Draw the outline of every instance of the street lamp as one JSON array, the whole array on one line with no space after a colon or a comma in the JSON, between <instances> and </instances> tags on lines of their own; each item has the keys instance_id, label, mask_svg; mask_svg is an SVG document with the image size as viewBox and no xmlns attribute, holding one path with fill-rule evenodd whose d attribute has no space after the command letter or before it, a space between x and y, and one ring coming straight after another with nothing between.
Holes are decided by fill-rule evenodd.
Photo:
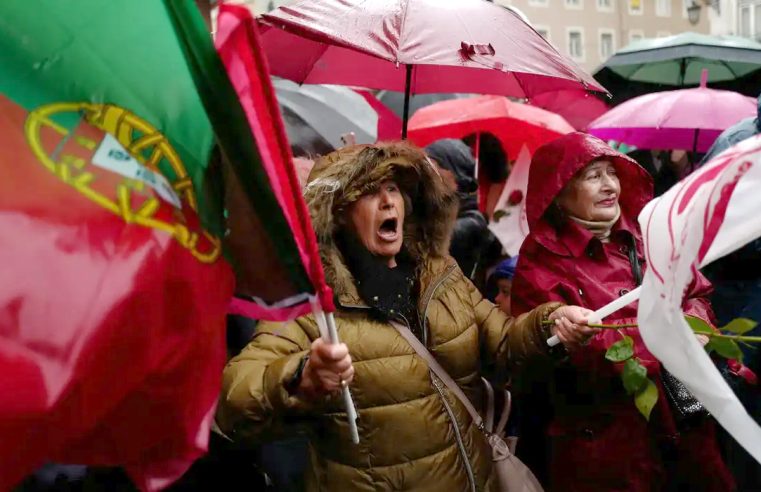
<instances>
[{"instance_id":1,"label":"street lamp","mask_svg":"<svg viewBox=\"0 0 761 492\"><path fill-rule=\"evenodd\" d=\"M698 3L694 2L687 8L688 19L691 25L695 25L700 21L700 15L701 7Z\"/></svg>"}]
</instances>

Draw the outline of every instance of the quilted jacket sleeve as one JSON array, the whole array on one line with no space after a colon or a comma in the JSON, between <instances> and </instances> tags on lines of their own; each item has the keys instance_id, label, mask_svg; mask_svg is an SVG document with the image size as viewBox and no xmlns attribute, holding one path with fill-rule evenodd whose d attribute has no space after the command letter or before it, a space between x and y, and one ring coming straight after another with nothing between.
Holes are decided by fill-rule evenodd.
<instances>
[{"instance_id":1,"label":"quilted jacket sleeve","mask_svg":"<svg viewBox=\"0 0 761 492\"><path fill-rule=\"evenodd\" d=\"M529 312L517 317L509 317L493 304L482 296L476 287L463 276L460 281L464 283L473 305L481 343L484 366L501 369L506 365L512 367L519 367L529 359L548 355L548 348L546 341L551 335L549 327L541 323L549 314L560 306L560 303L546 303Z\"/></svg>"},{"instance_id":2,"label":"quilted jacket sleeve","mask_svg":"<svg viewBox=\"0 0 761 492\"><path fill-rule=\"evenodd\" d=\"M223 380L221 396L216 416L216 423L224 433L236 439L257 434L268 428L279 416L296 415L306 412L311 405L286 391L285 385L294 375L302 357L308 353L312 342L317 335L317 328L312 325L311 318L304 317L289 323L264 322L259 324L256 335L244 350L227 364L223 372Z\"/></svg>"}]
</instances>

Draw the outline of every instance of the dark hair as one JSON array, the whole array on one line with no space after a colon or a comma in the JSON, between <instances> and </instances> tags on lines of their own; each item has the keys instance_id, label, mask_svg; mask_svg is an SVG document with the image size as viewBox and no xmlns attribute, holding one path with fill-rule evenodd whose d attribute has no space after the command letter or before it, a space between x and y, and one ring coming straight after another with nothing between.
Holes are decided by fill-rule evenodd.
<instances>
[{"instance_id":1,"label":"dark hair","mask_svg":"<svg viewBox=\"0 0 761 492\"><path fill-rule=\"evenodd\" d=\"M567 215L562 209L559 205L556 200L553 200L543 214L542 218L556 230L560 230L563 226L567 220Z\"/></svg>"},{"instance_id":2,"label":"dark hair","mask_svg":"<svg viewBox=\"0 0 761 492\"><path fill-rule=\"evenodd\" d=\"M506 180L509 174L508 165L509 156L503 147L498 137L489 132L481 132L480 135L478 154L479 167L490 182L502 182ZM476 140L478 136L475 132L462 138L462 141L475 150Z\"/></svg>"}]
</instances>

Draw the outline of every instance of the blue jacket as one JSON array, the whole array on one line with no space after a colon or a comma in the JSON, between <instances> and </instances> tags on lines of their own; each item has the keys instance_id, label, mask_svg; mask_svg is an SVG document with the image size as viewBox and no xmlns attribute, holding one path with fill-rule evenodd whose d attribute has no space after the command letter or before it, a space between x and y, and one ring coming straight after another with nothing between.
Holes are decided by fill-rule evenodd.
<instances>
[{"instance_id":1,"label":"blue jacket","mask_svg":"<svg viewBox=\"0 0 761 492\"><path fill-rule=\"evenodd\" d=\"M758 118L761 117L761 96L760 94L757 103L757 116L744 119L722 132L703 159L701 165L709 161L728 148L761 132L761 120Z\"/></svg>"},{"instance_id":2,"label":"blue jacket","mask_svg":"<svg viewBox=\"0 0 761 492\"><path fill-rule=\"evenodd\" d=\"M757 238L742 248L718 260L704 269L706 276L714 283L715 291L712 301L719 323L724 324L737 317L747 317L761 322L761 238ZM701 166L728 148L761 132L761 94L758 100L758 113L756 117L744 119L726 130L719 136L702 161ZM746 362L757 374L761 369L761 354L757 351L746 351ZM761 335L761 324L752 333Z\"/></svg>"}]
</instances>

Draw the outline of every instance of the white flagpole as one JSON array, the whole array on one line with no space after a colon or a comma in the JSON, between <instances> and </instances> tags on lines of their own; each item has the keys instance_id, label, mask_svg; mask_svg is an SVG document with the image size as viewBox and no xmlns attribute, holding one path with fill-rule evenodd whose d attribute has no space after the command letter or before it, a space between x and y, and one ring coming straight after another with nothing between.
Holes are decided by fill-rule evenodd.
<instances>
[{"instance_id":1,"label":"white flagpole","mask_svg":"<svg viewBox=\"0 0 761 492\"><path fill-rule=\"evenodd\" d=\"M604 318L610 315L640 298L641 287L638 287L594 312L588 319L588 323L599 323ZM551 347L558 345L560 341L556 334L547 340L547 345Z\"/></svg>"},{"instance_id":2,"label":"white flagpole","mask_svg":"<svg viewBox=\"0 0 761 492\"><path fill-rule=\"evenodd\" d=\"M325 313L320 306L318 301L315 300L312 304L313 311L322 339L331 344L339 344L339 340L333 313ZM358 418L355 406L348 386L342 387L342 395L349 425L352 441L355 445L359 443L359 437L357 423Z\"/></svg>"}]
</instances>

